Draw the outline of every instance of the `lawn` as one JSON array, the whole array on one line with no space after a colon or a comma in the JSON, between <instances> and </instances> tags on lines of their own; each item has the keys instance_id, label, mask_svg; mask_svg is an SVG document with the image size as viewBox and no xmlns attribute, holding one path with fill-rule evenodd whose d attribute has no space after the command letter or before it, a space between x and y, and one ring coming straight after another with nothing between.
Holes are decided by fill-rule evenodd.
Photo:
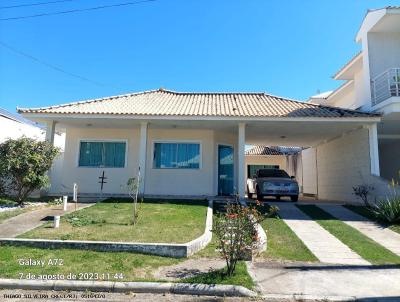
<instances>
[{"instance_id":1,"label":"lawn","mask_svg":"<svg viewBox=\"0 0 400 302\"><path fill-rule=\"evenodd\" d=\"M243 286L249 289L253 289L255 285L247 270L246 264L242 261L237 263L235 271L232 276L228 276L225 274L226 268L209 272L207 273L203 273L193 277L183 279L179 282L190 283L215 284L219 284L238 285Z\"/></svg>"},{"instance_id":2,"label":"lawn","mask_svg":"<svg viewBox=\"0 0 400 302\"><path fill-rule=\"evenodd\" d=\"M140 205L139 216L139 221L134 225L130 224L132 212L132 201L127 199L109 199L92 206L64 216L61 219L60 227L57 229L52 228L52 222L49 222L18 237L24 238L40 238L51 239L74 240L115 241L138 242L184 243L192 240L203 234L205 227L206 214L208 205L207 201L183 200L146 200Z\"/></svg>"},{"instance_id":3,"label":"lawn","mask_svg":"<svg viewBox=\"0 0 400 302\"><path fill-rule=\"evenodd\" d=\"M297 205L302 211L313 219L329 232L366 260L373 264L379 265L384 264L400 264L400 257L396 255L357 230L332 216L326 212L314 205Z\"/></svg>"},{"instance_id":4,"label":"lawn","mask_svg":"<svg viewBox=\"0 0 400 302\"><path fill-rule=\"evenodd\" d=\"M267 250L261 255L265 258L272 260L310 261L318 261L318 260L295 234L286 224L285 222L278 217L271 217L265 219L261 224L267 235Z\"/></svg>"},{"instance_id":5,"label":"lawn","mask_svg":"<svg viewBox=\"0 0 400 302\"><path fill-rule=\"evenodd\" d=\"M7 278L20 279L20 273L24 273L24 279L28 273L39 275L50 275L60 274L66 276L71 273L79 276L79 273L97 274L100 279L108 279L111 281L134 281L153 280L152 272L160 266L178 264L181 260L171 258L123 252L98 252L85 250L63 249L45 249L25 247L0 246L0 278ZM19 265L19 259L28 259L45 260L46 266L23 266ZM63 259L63 265L47 265L50 259ZM115 274L122 274L124 279L114 278ZM81 276L88 279L91 275ZM120 278L120 275L115 276Z\"/></svg>"},{"instance_id":6,"label":"lawn","mask_svg":"<svg viewBox=\"0 0 400 302\"><path fill-rule=\"evenodd\" d=\"M369 211L367 207L363 206L347 205L345 205L345 207L352 211L369 219L374 221L376 220L373 214ZM388 227L389 229L398 233L400 233L400 224L386 225L381 224L385 227Z\"/></svg>"}]
</instances>

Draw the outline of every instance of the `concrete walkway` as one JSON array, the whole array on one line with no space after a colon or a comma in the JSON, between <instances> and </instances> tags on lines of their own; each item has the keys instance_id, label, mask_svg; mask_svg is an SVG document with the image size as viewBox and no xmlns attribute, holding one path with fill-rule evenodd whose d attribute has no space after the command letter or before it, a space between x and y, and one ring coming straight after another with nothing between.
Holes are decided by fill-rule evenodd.
<instances>
[{"instance_id":1,"label":"concrete walkway","mask_svg":"<svg viewBox=\"0 0 400 302\"><path fill-rule=\"evenodd\" d=\"M297 295L302 295L318 297L354 297L368 301L400 301L400 269L391 267L353 266L317 265L272 265L271 263L259 262L247 263L250 272L259 286L264 295L274 294L278 294L290 296Z\"/></svg>"},{"instance_id":2,"label":"concrete walkway","mask_svg":"<svg viewBox=\"0 0 400 302\"><path fill-rule=\"evenodd\" d=\"M326 263L349 265L369 265L370 263L362 258L348 247L305 214L298 208L294 205L289 203L270 203L277 206L280 208L279 215L291 229L303 242L307 247L321 262Z\"/></svg>"},{"instance_id":3,"label":"concrete walkway","mask_svg":"<svg viewBox=\"0 0 400 302\"><path fill-rule=\"evenodd\" d=\"M50 207L46 207L36 210L25 213L19 215L9 219L0 224L0 238L14 238L17 236L35 228L46 222L45 218L49 216L61 216L67 213L75 211L75 203L69 203L68 208L66 212L63 211L63 205L59 205ZM93 203L77 203L77 209L81 209L93 205Z\"/></svg>"},{"instance_id":4,"label":"concrete walkway","mask_svg":"<svg viewBox=\"0 0 400 302\"><path fill-rule=\"evenodd\" d=\"M338 219L342 220L344 222L362 233L373 240L399 256L400 256L400 234L383 227L368 219L346 208L341 206L327 205L317 205L322 209Z\"/></svg>"}]
</instances>

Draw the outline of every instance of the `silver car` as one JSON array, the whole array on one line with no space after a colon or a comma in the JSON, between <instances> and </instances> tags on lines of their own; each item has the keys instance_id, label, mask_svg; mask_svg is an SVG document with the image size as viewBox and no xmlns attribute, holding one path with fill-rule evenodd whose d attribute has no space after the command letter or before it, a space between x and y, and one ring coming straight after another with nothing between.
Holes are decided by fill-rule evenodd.
<instances>
[{"instance_id":1,"label":"silver car","mask_svg":"<svg viewBox=\"0 0 400 302\"><path fill-rule=\"evenodd\" d=\"M292 175L291 178L284 170L276 169L259 169L256 173L252 178L247 180L247 187L248 197L252 199L255 194L257 194L257 200L262 200L266 196L272 196L278 199L285 196L290 197L291 201L295 202L298 201L299 191L299 187L297 182Z\"/></svg>"}]
</instances>

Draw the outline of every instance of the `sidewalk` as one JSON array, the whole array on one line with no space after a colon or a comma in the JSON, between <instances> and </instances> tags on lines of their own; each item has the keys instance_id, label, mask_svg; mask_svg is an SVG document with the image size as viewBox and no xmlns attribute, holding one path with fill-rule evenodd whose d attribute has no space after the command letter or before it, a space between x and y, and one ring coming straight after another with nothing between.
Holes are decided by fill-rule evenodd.
<instances>
[{"instance_id":1,"label":"sidewalk","mask_svg":"<svg viewBox=\"0 0 400 302\"><path fill-rule=\"evenodd\" d=\"M46 222L45 218L49 216L61 216L67 213L75 211L75 203L69 203L68 208L66 212L63 211L63 205L59 205L50 207L46 207L36 210L31 211L14 217L7 220L0 224L0 238L14 238L17 236L35 228ZM92 205L95 203L77 203L77 209L81 209Z\"/></svg>"},{"instance_id":2,"label":"sidewalk","mask_svg":"<svg viewBox=\"0 0 400 302\"><path fill-rule=\"evenodd\" d=\"M321 262L326 263L346 265L369 265L370 263L362 258L348 247L313 220L293 204L285 203L280 203L278 204L272 203L280 208L279 214L284 221L291 229L303 242L307 247Z\"/></svg>"},{"instance_id":3,"label":"sidewalk","mask_svg":"<svg viewBox=\"0 0 400 302\"><path fill-rule=\"evenodd\" d=\"M307 264L295 265L291 264L285 265L274 265L270 263L260 262L248 263L249 271L255 279L264 295L278 294L285 295L303 295L319 297L355 297L359 299L363 298L367 301L400 301L400 268L396 268L392 266L382 266L378 267L366 266L341 266L335 265Z\"/></svg>"},{"instance_id":4,"label":"sidewalk","mask_svg":"<svg viewBox=\"0 0 400 302\"><path fill-rule=\"evenodd\" d=\"M317 205L322 209L327 212L331 215L340 220L351 226L392 252L400 256L400 234L383 227L352 211L341 206L327 205Z\"/></svg>"}]
</instances>

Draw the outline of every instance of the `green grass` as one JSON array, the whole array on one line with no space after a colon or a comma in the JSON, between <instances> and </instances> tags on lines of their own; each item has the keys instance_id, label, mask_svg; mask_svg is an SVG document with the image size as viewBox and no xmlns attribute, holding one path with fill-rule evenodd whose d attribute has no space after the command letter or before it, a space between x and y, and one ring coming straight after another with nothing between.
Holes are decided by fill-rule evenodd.
<instances>
[{"instance_id":1,"label":"green grass","mask_svg":"<svg viewBox=\"0 0 400 302\"><path fill-rule=\"evenodd\" d=\"M347 205L345 205L345 207L354 212L371 220L376 221L376 220L373 214L369 211L367 207L363 206ZM399 233L400 233L400 225L396 224L391 225L387 225L381 224L382 226L387 227L391 230L396 232Z\"/></svg>"},{"instance_id":2,"label":"green grass","mask_svg":"<svg viewBox=\"0 0 400 302\"><path fill-rule=\"evenodd\" d=\"M267 250L261 255L265 258L273 260L307 261L319 261L308 249L303 243L287 225L284 221L279 218L272 217L264 220L261 224L266 232L267 236Z\"/></svg>"},{"instance_id":3,"label":"green grass","mask_svg":"<svg viewBox=\"0 0 400 302\"><path fill-rule=\"evenodd\" d=\"M254 288L255 284L254 282L248 273L247 268L244 262L238 262L234 274L231 276L227 276L225 272L227 268L212 271L207 273L203 273L193 277L183 279L179 282L192 283L215 284L221 284L238 285L243 286L250 289Z\"/></svg>"},{"instance_id":4,"label":"green grass","mask_svg":"<svg viewBox=\"0 0 400 302\"><path fill-rule=\"evenodd\" d=\"M203 234L205 227L207 205L207 201L181 200L177 201L173 200L148 200L141 204L139 212L139 221L134 225L130 224L133 204L131 200L121 199L110 199L95 205L64 216L61 219L60 227L57 229L52 228L52 222L49 222L18 237L24 238L37 238L71 240L93 240L137 242L151 242L184 243L192 240Z\"/></svg>"},{"instance_id":5,"label":"green grass","mask_svg":"<svg viewBox=\"0 0 400 302\"><path fill-rule=\"evenodd\" d=\"M326 212L314 205L297 205L302 211L313 219L329 232L358 254L363 258L373 264L379 265L384 264L400 264L400 257L391 252L357 230L332 216Z\"/></svg>"},{"instance_id":6,"label":"green grass","mask_svg":"<svg viewBox=\"0 0 400 302\"><path fill-rule=\"evenodd\" d=\"M111 277L110 281L136 281L153 280L152 271L161 266L176 264L183 260L171 258L123 252L99 252L83 250L63 249L45 249L25 247L4 246L0 246L0 278L20 278L19 273L40 275L49 274L61 274L66 276L70 273L74 274L85 273L93 273L104 274L108 273ZM18 259L30 259L28 258L43 260L48 263L49 259L63 259L63 266L53 266L45 265L44 267L30 266L19 266ZM123 274L124 279L114 279L114 274Z\"/></svg>"}]
</instances>

